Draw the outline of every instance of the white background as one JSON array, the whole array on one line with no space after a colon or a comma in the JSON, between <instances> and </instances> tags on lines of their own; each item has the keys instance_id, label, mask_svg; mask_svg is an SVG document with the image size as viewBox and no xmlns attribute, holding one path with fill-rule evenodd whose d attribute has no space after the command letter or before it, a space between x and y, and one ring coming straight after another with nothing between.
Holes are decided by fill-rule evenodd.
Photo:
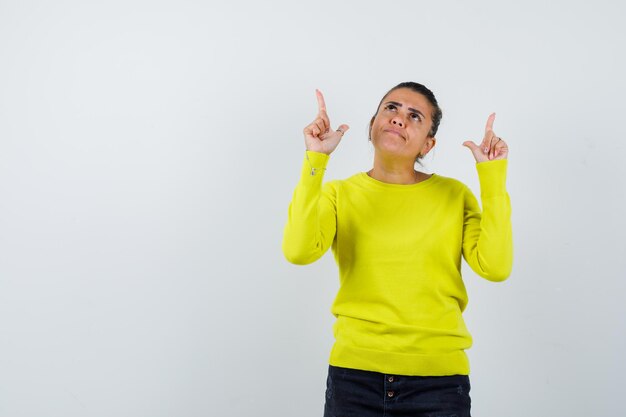
<instances>
[{"instance_id":1,"label":"white background","mask_svg":"<svg viewBox=\"0 0 626 417\"><path fill-rule=\"evenodd\" d=\"M343 178L372 167L373 151L367 140L367 124L383 94L397 82L422 82L434 91L444 111L435 151L425 159L425 170L460 179L479 194L473 156L461 143L468 139L481 140L488 113L497 112L494 130L510 144L508 187L513 207L515 262L512 275L504 283L490 283L464 267L470 302L464 316L475 341L470 350L473 416L614 416L622 413L626 347L624 175L626 91L623 18L626 8L618 1L392 1L299 2L115 1L1 1L0 6L0 416L224 416L321 417L333 319L329 309L338 286L337 269L329 251L318 263L303 267L289 264L280 252L288 206L304 155L303 127L316 116L315 87L324 91L333 127L346 122L351 128L329 162L326 179Z\"/></svg>"}]
</instances>

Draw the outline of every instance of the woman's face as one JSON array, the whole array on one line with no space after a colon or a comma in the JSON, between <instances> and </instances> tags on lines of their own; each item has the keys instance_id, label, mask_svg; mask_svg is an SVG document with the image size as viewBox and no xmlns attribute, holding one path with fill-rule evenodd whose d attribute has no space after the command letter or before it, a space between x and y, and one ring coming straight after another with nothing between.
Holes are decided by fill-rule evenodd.
<instances>
[{"instance_id":1,"label":"woman's face","mask_svg":"<svg viewBox=\"0 0 626 417\"><path fill-rule=\"evenodd\" d=\"M389 93L383 100L376 115L370 125L370 136L376 151L399 157L405 157L414 161L418 155L426 155L435 144L435 137L427 137L432 125L432 105L423 95L406 88L400 88Z\"/></svg>"}]
</instances>

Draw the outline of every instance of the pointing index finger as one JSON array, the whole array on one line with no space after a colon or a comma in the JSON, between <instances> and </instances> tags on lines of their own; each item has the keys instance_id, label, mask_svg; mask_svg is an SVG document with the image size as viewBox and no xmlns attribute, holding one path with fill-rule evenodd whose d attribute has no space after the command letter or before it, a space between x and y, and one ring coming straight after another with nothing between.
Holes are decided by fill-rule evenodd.
<instances>
[{"instance_id":1,"label":"pointing index finger","mask_svg":"<svg viewBox=\"0 0 626 417\"><path fill-rule=\"evenodd\" d=\"M326 111L326 106L323 95L319 89L316 89L316 93L318 104L319 112Z\"/></svg>"},{"instance_id":2,"label":"pointing index finger","mask_svg":"<svg viewBox=\"0 0 626 417\"><path fill-rule=\"evenodd\" d=\"M495 118L495 112L488 117L488 118L485 129L485 133L487 133L492 130L493 130L493 125Z\"/></svg>"}]
</instances>

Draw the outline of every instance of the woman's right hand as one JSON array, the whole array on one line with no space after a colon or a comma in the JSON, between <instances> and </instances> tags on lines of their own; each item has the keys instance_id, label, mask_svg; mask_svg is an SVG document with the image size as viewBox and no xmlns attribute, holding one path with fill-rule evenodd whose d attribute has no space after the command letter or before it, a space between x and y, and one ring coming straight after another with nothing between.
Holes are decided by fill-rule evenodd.
<instances>
[{"instance_id":1,"label":"woman's right hand","mask_svg":"<svg viewBox=\"0 0 626 417\"><path fill-rule=\"evenodd\" d=\"M303 132L306 146L306 150L323 153L330 155L338 145L343 135L350 127L345 124L340 125L337 130L332 130L330 126L330 122L326 111L326 107L322 93L316 89L316 93L319 109L318 114L315 120L304 128Z\"/></svg>"}]
</instances>

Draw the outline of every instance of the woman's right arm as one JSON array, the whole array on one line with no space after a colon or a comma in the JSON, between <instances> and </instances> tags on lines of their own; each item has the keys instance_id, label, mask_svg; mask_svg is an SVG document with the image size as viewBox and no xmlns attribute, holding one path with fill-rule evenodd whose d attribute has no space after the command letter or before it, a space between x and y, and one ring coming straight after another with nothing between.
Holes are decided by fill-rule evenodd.
<instances>
[{"instance_id":1,"label":"woman's right arm","mask_svg":"<svg viewBox=\"0 0 626 417\"><path fill-rule=\"evenodd\" d=\"M320 91L316 90L319 110L316 119L303 130L306 148L305 155L301 171L300 178L295 190L289 207L288 218L284 231L282 249L287 260L292 263L302 265L312 263L321 257L328 249L334 240L336 229L336 194L332 182L322 185L323 175L330 156L349 127L345 124L340 126L336 131L331 130L323 96Z\"/></svg>"},{"instance_id":2,"label":"woman's right arm","mask_svg":"<svg viewBox=\"0 0 626 417\"><path fill-rule=\"evenodd\" d=\"M317 260L327 251L335 237L336 227L336 199L334 188L329 183L322 185L323 173L329 158L326 154L306 150L301 172L300 179L295 189L288 211L288 217L284 232L282 247L283 253L289 262L300 265L308 264Z\"/></svg>"}]
</instances>

